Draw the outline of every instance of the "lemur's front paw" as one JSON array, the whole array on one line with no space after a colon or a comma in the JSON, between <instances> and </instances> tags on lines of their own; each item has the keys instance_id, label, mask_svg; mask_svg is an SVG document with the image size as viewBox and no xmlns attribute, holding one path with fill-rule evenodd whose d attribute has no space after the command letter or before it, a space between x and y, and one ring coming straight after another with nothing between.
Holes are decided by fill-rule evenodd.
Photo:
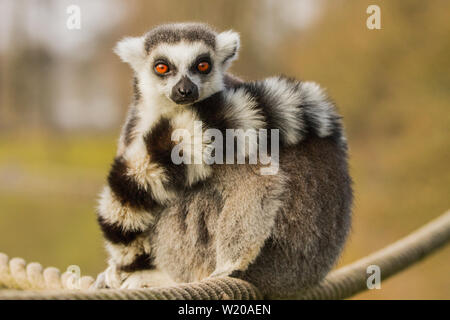
<instances>
[{"instance_id":1,"label":"lemur's front paw","mask_svg":"<svg viewBox=\"0 0 450 320\"><path fill-rule=\"evenodd\" d=\"M172 285L176 283L164 273L158 270L145 270L143 271L138 271L131 274L126 279L122 284L120 288L123 289L136 289L154 287L158 287Z\"/></svg>"},{"instance_id":2,"label":"lemur's front paw","mask_svg":"<svg viewBox=\"0 0 450 320\"><path fill-rule=\"evenodd\" d=\"M125 279L127 278L128 274L123 272L121 272L114 266L109 266L106 270L98 275L96 280L94 284L93 283L93 288L97 289L108 288L116 289L120 288Z\"/></svg>"},{"instance_id":3,"label":"lemur's front paw","mask_svg":"<svg viewBox=\"0 0 450 320\"><path fill-rule=\"evenodd\" d=\"M92 284L91 289L102 289L107 288L105 278L105 272L99 273L94 283Z\"/></svg>"}]
</instances>

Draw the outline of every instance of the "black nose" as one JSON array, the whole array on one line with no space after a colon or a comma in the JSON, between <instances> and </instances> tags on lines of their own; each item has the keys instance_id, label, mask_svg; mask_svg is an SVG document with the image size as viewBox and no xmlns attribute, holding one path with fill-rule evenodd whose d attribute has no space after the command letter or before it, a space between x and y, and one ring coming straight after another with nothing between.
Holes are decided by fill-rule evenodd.
<instances>
[{"instance_id":1,"label":"black nose","mask_svg":"<svg viewBox=\"0 0 450 320\"><path fill-rule=\"evenodd\" d=\"M186 104L191 103L198 99L199 94L198 92L198 88L195 83L190 80L188 76L183 76L176 85L172 88L171 98L175 103L180 104Z\"/></svg>"},{"instance_id":2,"label":"black nose","mask_svg":"<svg viewBox=\"0 0 450 320\"><path fill-rule=\"evenodd\" d=\"M193 89L184 87L180 87L179 86L178 91L182 96L186 97L192 94L192 90Z\"/></svg>"}]
</instances>

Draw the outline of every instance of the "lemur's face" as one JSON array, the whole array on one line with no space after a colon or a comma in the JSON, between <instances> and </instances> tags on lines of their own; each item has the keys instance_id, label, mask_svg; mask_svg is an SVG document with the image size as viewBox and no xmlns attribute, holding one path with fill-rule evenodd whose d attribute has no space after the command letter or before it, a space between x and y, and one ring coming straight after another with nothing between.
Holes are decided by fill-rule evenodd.
<instances>
[{"instance_id":1,"label":"lemur's face","mask_svg":"<svg viewBox=\"0 0 450 320\"><path fill-rule=\"evenodd\" d=\"M222 77L223 71L220 65L216 65L216 55L214 51L202 42L189 43L184 41L176 44L162 44L156 47L151 53L149 57L149 75L153 84L163 95L177 104L189 104L201 100L222 89Z\"/></svg>"},{"instance_id":2,"label":"lemur's face","mask_svg":"<svg viewBox=\"0 0 450 320\"><path fill-rule=\"evenodd\" d=\"M134 70L140 92L144 99L152 100L159 99L170 104L181 105L190 104L202 100L223 89L223 75L232 62L237 56L239 45L239 34L229 31L217 34L204 24L172 24L164 25L152 30L143 37L135 38L127 38L119 42L116 48L116 52L124 61L129 63Z\"/></svg>"}]
</instances>

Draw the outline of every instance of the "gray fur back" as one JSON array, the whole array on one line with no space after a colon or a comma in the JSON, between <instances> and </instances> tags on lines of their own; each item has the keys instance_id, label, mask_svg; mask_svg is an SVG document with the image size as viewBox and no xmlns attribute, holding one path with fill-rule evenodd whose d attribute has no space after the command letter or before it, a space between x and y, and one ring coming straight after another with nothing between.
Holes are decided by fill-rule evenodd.
<instances>
[{"instance_id":1,"label":"gray fur back","mask_svg":"<svg viewBox=\"0 0 450 320\"><path fill-rule=\"evenodd\" d=\"M177 281L195 281L208 276L215 268L217 239L221 233L233 234L232 228L238 228L239 222L232 219L220 220L221 214L225 207L239 207L244 204L239 200L254 196L269 205L271 201L281 200L282 204L276 215L275 223L260 253L245 271L238 271L231 275L250 281L257 286L266 296L284 296L295 292L322 279L334 265L340 253L350 228L352 193L345 149L336 141L330 138L324 139L310 136L299 145L282 149L280 156L280 172L274 176L260 176L258 166L247 165L219 166L215 167L215 178L207 181L188 191L172 206L162 213L155 227L156 265L165 270ZM251 233L253 228L256 234L261 226L248 224L246 232ZM228 196L238 192L240 197ZM237 249L241 244L231 242ZM260 217L260 223L264 223L264 217ZM256 212L246 212L250 216Z\"/></svg>"}]
</instances>

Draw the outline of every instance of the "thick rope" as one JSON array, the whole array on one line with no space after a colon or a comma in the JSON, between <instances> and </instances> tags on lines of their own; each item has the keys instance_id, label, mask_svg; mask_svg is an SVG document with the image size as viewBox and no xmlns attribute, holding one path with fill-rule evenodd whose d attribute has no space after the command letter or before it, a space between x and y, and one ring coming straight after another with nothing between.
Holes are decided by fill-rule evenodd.
<instances>
[{"instance_id":1,"label":"thick rope","mask_svg":"<svg viewBox=\"0 0 450 320\"><path fill-rule=\"evenodd\" d=\"M181 284L176 286L133 290L104 289L100 290L88 289L94 281L92 277L81 277L78 281L74 273L66 272L61 275L57 268L48 268L44 270L39 263L31 263L27 265L23 259L15 258L9 261L7 256L0 253L0 287L15 289L24 289L33 291L6 290L0 290L0 299L103 299L107 300L118 299L126 300L135 299L155 299L159 300L176 299L182 300L189 299L215 300L220 299L262 299L261 293L250 283L238 279L226 277L209 279L200 282ZM376 265L381 269L381 278L385 279L408 267L446 244L450 241L450 211L444 214L406 237L373 254L329 274L324 281L315 286L304 290L293 296L284 298L303 299L345 299L367 289L367 266Z\"/></svg>"},{"instance_id":2,"label":"thick rope","mask_svg":"<svg viewBox=\"0 0 450 320\"><path fill-rule=\"evenodd\" d=\"M301 292L290 298L297 299L344 299L352 296L367 289L367 280L368 276L367 269L368 266L375 265L379 267L381 271L381 279L383 280L405 269L429 255L436 250L444 246L450 242L450 211L447 212L407 236L376 252L349 265L343 267L329 274L323 282L314 287Z\"/></svg>"}]
</instances>

